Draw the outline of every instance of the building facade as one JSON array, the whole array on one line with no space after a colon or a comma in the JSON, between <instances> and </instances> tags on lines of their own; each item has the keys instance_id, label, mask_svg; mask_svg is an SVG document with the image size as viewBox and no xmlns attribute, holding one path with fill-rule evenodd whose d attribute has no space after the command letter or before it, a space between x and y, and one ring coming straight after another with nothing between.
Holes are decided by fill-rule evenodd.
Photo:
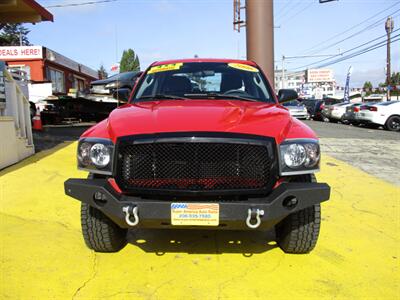
<instances>
[{"instance_id":1,"label":"building facade","mask_svg":"<svg viewBox=\"0 0 400 300\"><path fill-rule=\"evenodd\" d=\"M66 95L72 89L79 91L84 91L90 89L90 82L98 79L98 72L63 55L51 49L41 46L12 46L8 47L0 47L0 60L6 61L9 70L20 70L25 72L28 79L32 84L38 84L47 82L51 82L52 90L52 95Z\"/></svg>"},{"instance_id":2,"label":"building facade","mask_svg":"<svg viewBox=\"0 0 400 300\"><path fill-rule=\"evenodd\" d=\"M304 85L305 80L304 76L304 72L293 72L287 73L287 69L283 74L281 70L275 69L275 89L277 90L285 88L290 89L300 90L300 89L303 83Z\"/></svg>"}]
</instances>

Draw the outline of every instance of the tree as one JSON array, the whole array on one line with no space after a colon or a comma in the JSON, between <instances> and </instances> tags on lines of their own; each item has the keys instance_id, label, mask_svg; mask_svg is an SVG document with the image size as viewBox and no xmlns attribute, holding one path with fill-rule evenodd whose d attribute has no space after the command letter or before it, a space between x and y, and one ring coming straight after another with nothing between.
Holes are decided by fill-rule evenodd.
<instances>
[{"instance_id":1,"label":"tree","mask_svg":"<svg viewBox=\"0 0 400 300\"><path fill-rule=\"evenodd\" d=\"M373 87L371 82L370 81L366 81L364 84L363 89L366 90L371 90Z\"/></svg>"},{"instance_id":2,"label":"tree","mask_svg":"<svg viewBox=\"0 0 400 300\"><path fill-rule=\"evenodd\" d=\"M129 50L124 50L123 53L120 63L120 72L133 71L139 71L140 69L140 65L139 58L132 49L127 49Z\"/></svg>"},{"instance_id":3,"label":"tree","mask_svg":"<svg viewBox=\"0 0 400 300\"><path fill-rule=\"evenodd\" d=\"M393 91L392 89L391 95L395 96L396 94L397 98L400 94L400 90L396 87L400 85L400 72L393 72L390 79L390 83L393 88L394 85L395 89Z\"/></svg>"},{"instance_id":4,"label":"tree","mask_svg":"<svg viewBox=\"0 0 400 300\"><path fill-rule=\"evenodd\" d=\"M390 85L400 85L400 72L394 72L391 74L390 81ZM380 83L379 86L383 87L387 87L389 85L388 82L387 78L386 78L384 83Z\"/></svg>"},{"instance_id":5,"label":"tree","mask_svg":"<svg viewBox=\"0 0 400 300\"><path fill-rule=\"evenodd\" d=\"M372 83L369 81L367 81L364 83L363 90L367 92L367 94L371 93L373 88Z\"/></svg>"},{"instance_id":6,"label":"tree","mask_svg":"<svg viewBox=\"0 0 400 300\"><path fill-rule=\"evenodd\" d=\"M1 24L0 29L0 46L19 46L20 44L20 39L21 37L22 45L26 46L29 46L30 44L28 39L27 36L30 31L27 28L20 24Z\"/></svg>"},{"instance_id":7,"label":"tree","mask_svg":"<svg viewBox=\"0 0 400 300\"><path fill-rule=\"evenodd\" d=\"M393 72L391 76L391 85L400 85L400 72Z\"/></svg>"},{"instance_id":8,"label":"tree","mask_svg":"<svg viewBox=\"0 0 400 300\"><path fill-rule=\"evenodd\" d=\"M108 76L108 74L106 70L103 65L104 64L101 64L99 69L98 72L99 79L106 79Z\"/></svg>"}]
</instances>

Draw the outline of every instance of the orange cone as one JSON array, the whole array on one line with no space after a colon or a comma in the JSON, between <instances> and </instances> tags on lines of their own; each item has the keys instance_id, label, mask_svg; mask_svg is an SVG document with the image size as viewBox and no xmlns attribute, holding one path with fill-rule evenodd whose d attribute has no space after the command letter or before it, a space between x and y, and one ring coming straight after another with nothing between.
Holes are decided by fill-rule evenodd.
<instances>
[{"instance_id":1,"label":"orange cone","mask_svg":"<svg viewBox=\"0 0 400 300\"><path fill-rule=\"evenodd\" d=\"M38 110L36 114L33 118L33 125L32 129L35 130L39 131L43 131L43 129L40 113Z\"/></svg>"}]
</instances>

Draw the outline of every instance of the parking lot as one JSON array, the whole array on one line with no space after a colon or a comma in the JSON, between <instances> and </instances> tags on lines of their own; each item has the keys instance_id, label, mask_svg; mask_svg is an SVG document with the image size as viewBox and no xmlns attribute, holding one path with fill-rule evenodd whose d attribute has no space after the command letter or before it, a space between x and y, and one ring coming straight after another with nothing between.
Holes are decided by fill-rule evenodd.
<instances>
[{"instance_id":1,"label":"parking lot","mask_svg":"<svg viewBox=\"0 0 400 300\"><path fill-rule=\"evenodd\" d=\"M0 214L1 253L0 290L2 299L30 298L35 299L127 299L248 299L311 299L395 299L399 297L399 197L400 193L398 172L399 134L320 122L306 121L320 136L324 152L321 172L317 176L319 181L328 182L332 188L331 200L322 205L323 222L319 241L315 250L307 255L286 255L275 245L273 232L225 232L164 230L150 231L142 230L129 232L129 245L117 254L99 254L88 250L83 242L80 231L79 202L64 195L63 181L71 177L86 177L85 173L76 170L75 154L76 143L69 141L63 142L0 172Z\"/></svg>"},{"instance_id":2,"label":"parking lot","mask_svg":"<svg viewBox=\"0 0 400 300\"><path fill-rule=\"evenodd\" d=\"M305 121L305 123L315 130L320 139L321 146L324 153L341 160L366 172L384 180L400 186L400 162L398 158L400 151L400 134L397 132L392 132L381 129L374 129L366 127L351 126L338 123L331 123L311 121Z\"/></svg>"}]
</instances>

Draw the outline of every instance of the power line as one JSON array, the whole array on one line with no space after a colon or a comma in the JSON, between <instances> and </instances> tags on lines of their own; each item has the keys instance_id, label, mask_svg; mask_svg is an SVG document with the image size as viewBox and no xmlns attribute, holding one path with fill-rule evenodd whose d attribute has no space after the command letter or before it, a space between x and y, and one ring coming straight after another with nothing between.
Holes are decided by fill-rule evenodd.
<instances>
[{"instance_id":1,"label":"power line","mask_svg":"<svg viewBox=\"0 0 400 300\"><path fill-rule=\"evenodd\" d=\"M385 9L380 11L372 16L355 25L354 25L340 33L336 34L325 40L303 51L303 53L307 53L316 48L330 41L331 41L337 37L338 37L348 32L373 19L379 15L396 6L397 5L399 5L400 3L399 4L398 2L394 4Z\"/></svg>"},{"instance_id":2,"label":"power line","mask_svg":"<svg viewBox=\"0 0 400 300\"><path fill-rule=\"evenodd\" d=\"M354 53L338 59L334 61L330 62L317 66L317 68L325 67L330 65L338 63L352 58L363 54L374 50L382 47L386 46L387 41L383 41L379 42L366 48L362 49L357 52ZM391 43L396 41L399 40L398 38L397 40L393 40ZM399 35L395 36L396 37L400 37L400 33Z\"/></svg>"},{"instance_id":3,"label":"power line","mask_svg":"<svg viewBox=\"0 0 400 300\"><path fill-rule=\"evenodd\" d=\"M290 18L283 19L286 20L291 19L297 16L306 10L314 4L316 2L310 2L308 5L296 13L290 16ZM282 25L283 21L281 19L280 25Z\"/></svg>"},{"instance_id":4,"label":"power line","mask_svg":"<svg viewBox=\"0 0 400 300\"><path fill-rule=\"evenodd\" d=\"M386 42L383 43L383 44L376 46L372 48L369 48L354 54L350 55L349 56L342 59L338 59L337 61L330 62L319 66L317 67L320 68L332 65L352 58L355 57L359 56L366 53L377 49L386 46ZM395 36L399 38L396 39L391 41L390 44L394 42L400 41L400 37L400 35Z\"/></svg>"},{"instance_id":5,"label":"power line","mask_svg":"<svg viewBox=\"0 0 400 300\"><path fill-rule=\"evenodd\" d=\"M93 1L78 3L65 4L53 5L47 6L44 8L54 8L71 7L87 5L94 5L104 3L115 2L120 0L99 0L97 1Z\"/></svg>"},{"instance_id":6,"label":"power line","mask_svg":"<svg viewBox=\"0 0 400 300\"><path fill-rule=\"evenodd\" d=\"M280 13L281 15L282 13L287 7L289 3L291 3L290 1L286 1L285 4L284 3L280 11L278 11L275 15L275 17L278 17Z\"/></svg>"},{"instance_id":7,"label":"power line","mask_svg":"<svg viewBox=\"0 0 400 300\"><path fill-rule=\"evenodd\" d=\"M322 48L320 48L312 52L321 51L330 48L339 44L343 42L352 38L353 37L366 31L372 29L381 25L382 21L386 20L387 16L384 17L371 24L363 29L356 32L338 41L328 45ZM395 13L400 12L400 9L399 9L394 12Z\"/></svg>"},{"instance_id":8,"label":"power line","mask_svg":"<svg viewBox=\"0 0 400 300\"><path fill-rule=\"evenodd\" d=\"M328 62L324 64L319 65L315 68L320 68L332 65L361 55L366 53L377 49L382 47L386 46L386 41L382 41L375 44L360 50L356 52L340 58L333 61ZM394 39L389 43L392 43L400 40L400 34L397 35L393 37L398 39Z\"/></svg>"},{"instance_id":9,"label":"power line","mask_svg":"<svg viewBox=\"0 0 400 300\"><path fill-rule=\"evenodd\" d=\"M308 49L308 52L313 49L318 48L318 46L321 46L321 44L325 44L326 42L330 41L335 38L354 29L359 26L375 18L375 17L399 4L400 4L400 3L395 3L395 4L391 6L386 9L379 12L371 17L370 17L359 23L344 31L339 33L324 41ZM364 30L367 30L376 25L380 22L388 17L389 16L384 16L386 17L381 18L377 21L376 21L372 24L368 25ZM392 14L397 12L400 10L397 10L391 13ZM322 51L317 49L313 51ZM362 32L363 30L360 31L355 34Z\"/></svg>"},{"instance_id":10,"label":"power line","mask_svg":"<svg viewBox=\"0 0 400 300\"><path fill-rule=\"evenodd\" d=\"M329 58L327 58L302 66L294 69L301 69L306 68L331 59L335 57L342 56L345 54L355 50L359 48L369 44L380 39L385 38L386 38L386 34L383 35L378 37L362 44L348 50L346 50L346 51L336 55ZM395 30L392 32L394 33L400 30L400 28L399 28ZM384 41L386 41L385 39Z\"/></svg>"},{"instance_id":11,"label":"power line","mask_svg":"<svg viewBox=\"0 0 400 300\"><path fill-rule=\"evenodd\" d=\"M290 4L293 4L293 1L288 1L290 0L286 1L284 5L282 7L280 11L279 11L275 14L275 18L278 18L289 6L290 8Z\"/></svg>"},{"instance_id":12,"label":"power line","mask_svg":"<svg viewBox=\"0 0 400 300\"><path fill-rule=\"evenodd\" d=\"M300 5L302 4L302 0L301 0L296 3L295 1L294 4L291 8L292 9L290 9L286 11L282 14L279 16L277 16L277 19L281 18L281 19L286 15L292 11Z\"/></svg>"}]
</instances>

